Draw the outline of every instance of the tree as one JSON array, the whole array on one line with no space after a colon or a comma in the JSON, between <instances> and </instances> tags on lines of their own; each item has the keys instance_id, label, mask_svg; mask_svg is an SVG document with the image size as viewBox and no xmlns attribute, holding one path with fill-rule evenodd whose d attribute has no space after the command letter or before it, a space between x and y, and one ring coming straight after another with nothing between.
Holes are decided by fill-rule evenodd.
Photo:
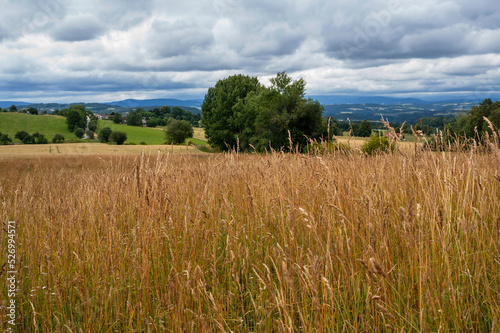
<instances>
[{"instance_id":1,"label":"tree","mask_svg":"<svg viewBox=\"0 0 500 333\"><path fill-rule=\"evenodd\" d=\"M89 130L93 132L95 132L97 129L97 121L95 120L91 120L88 125Z\"/></svg>"},{"instance_id":2,"label":"tree","mask_svg":"<svg viewBox=\"0 0 500 333\"><path fill-rule=\"evenodd\" d=\"M165 131L166 135L166 140L168 144L181 144L188 138L192 137L194 133L193 129L189 122L185 120L180 120L172 119L168 125Z\"/></svg>"},{"instance_id":3,"label":"tree","mask_svg":"<svg viewBox=\"0 0 500 333\"><path fill-rule=\"evenodd\" d=\"M118 113L114 113L113 120L114 123L117 124L121 124L123 121L123 116Z\"/></svg>"},{"instance_id":4,"label":"tree","mask_svg":"<svg viewBox=\"0 0 500 333\"><path fill-rule=\"evenodd\" d=\"M10 108L10 112L17 112L18 110L16 106L14 105L13 104Z\"/></svg>"},{"instance_id":5,"label":"tree","mask_svg":"<svg viewBox=\"0 0 500 333\"><path fill-rule=\"evenodd\" d=\"M6 134L4 134L0 132L0 144L3 145L7 145L11 143L12 141L12 139Z\"/></svg>"},{"instance_id":6,"label":"tree","mask_svg":"<svg viewBox=\"0 0 500 333\"><path fill-rule=\"evenodd\" d=\"M372 132L372 127L370 122L366 120L363 120L357 130L357 132L355 135L355 136L362 137L370 137Z\"/></svg>"},{"instance_id":7,"label":"tree","mask_svg":"<svg viewBox=\"0 0 500 333\"><path fill-rule=\"evenodd\" d=\"M276 77L271 79L272 87L263 89L255 96L254 101L248 100L247 105L256 110L251 112L256 113L255 128L255 135L250 141L260 152L270 147L276 150L284 148L293 149L297 147L301 150L307 145L310 139L318 139L328 131L322 116L323 108L319 102L305 98L305 88L306 82L302 79L294 81L284 72L280 72Z\"/></svg>"},{"instance_id":8,"label":"tree","mask_svg":"<svg viewBox=\"0 0 500 333\"><path fill-rule=\"evenodd\" d=\"M65 140L64 136L62 134L56 133L58 134L55 134L52 140L53 143L63 143Z\"/></svg>"},{"instance_id":9,"label":"tree","mask_svg":"<svg viewBox=\"0 0 500 333\"><path fill-rule=\"evenodd\" d=\"M254 146L259 152L271 148L276 150L283 149L303 149L311 139L317 139L326 134L328 129L322 117L323 108L319 102L305 98L305 88L306 82L302 79L294 81L285 72L281 72L274 78L270 79L271 87L264 87L258 83L257 79L239 75L234 76L218 81L215 87L209 89L206 95L202 106L203 122L210 144L224 150L238 148L242 150L247 150Z\"/></svg>"},{"instance_id":10,"label":"tree","mask_svg":"<svg viewBox=\"0 0 500 333\"><path fill-rule=\"evenodd\" d=\"M147 127L153 127L153 128L157 126L158 124L158 119L156 118L152 118L148 119L146 123Z\"/></svg>"},{"instance_id":11,"label":"tree","mask_svg":"<svg viewBox=\"0 0 500 333\"><path fill-rule=\"evenodd\" d=\"M69 131L73 132L74 131L78 128L86 128L86 121L87 121L85 113L85 106L81 105L71 105L69 109L64 112L66 115L66 121Z\"/></svg>"},{"instance_id":12,"label":"tree","mask_svg":"<svg viewBox=\"0 0 500 333\"><path fill-rule=\"evenodd\" d=\"M249 93L257 91L261 85L256 77L245 76L240 74L219 80L214 87L209 88L202 105L202 117L206 135L210 144L223 150L236 147L238 135L242 132L243 128L237 124L235 120L234 107L245 99Z\"/></svg>"},{"instance_id":13,"label":"tree","mask_svg":"<svg viewBox=\"0 0 500 333\"><path fill-rule=\"evenodd\" d=\"M24 143L25 143L25 140L31 142L32 138L28 139L25 138L30 137L29 133L28 133L25 131L18 131L15 135L14 137Z\"/></svg>"},{"instance_id":14,"label":"tree","mask_svg":"<svg viewBox=\"0 0 500 333\"><path fill-rule=\"evenodd\" d=\"M124 132L117 131L113 131L110 135L109 140L116 143L117 145L121 145L125 142L127 138L127 134Z\"/></svg>"},{"instance_id":15,"label":"tree","mask_svg":"<svg viewBox=\"0 0 500 333\"><path fill-rule=\"evenodd\" d=\"M493 103L491 99L486 99L477 106L473 106L472 109L465 114L459 117L455 126L459 134L468 138L473 138L482 140L486 131L488 131L488 124L485 123L484 118L488 118L496 126L497 113L500 112L500 102Z\"/></svg>"},{"instance_id":16,"label":"tree","mask_svg":"<svg viewBox=\"0 0 500 333\"><path fill-rule=\"evenodd\" d=\"M74 132L76 137L80 139L83 138L83 137L85 133L85 131L81 128L76 128Z\"/></svg>"},{"instance_id":17,"label":"tree","mask_svg":"<svg viewBox=\"0 0 500 333\"><path fill-rule=\"evenodd\" d=\"M137 109L139 110L133 110L128 113L126 117L126 121L127 125L132 126L142 126L142 112L139 111L142 109Z\"/></svg>"},{"instance_id":18,"label":"tree","mask_svg":"<svg viewBox=\"0 0 500 333\"><path fill-rule=\"evenodd\" d=\"M99 133L98 138L100 142L108 142L111 134L112 132L111 128L107 127L106 127L102 129L101 129Z\"/></svg>"},{"instance_id":19,"label":"tree","mask_svg":"<svg viewBox=\"0 0 500 333\"><path fill-rule=\"evenodd\" d=\"M39 113L38 109L33 107L31 107L27 109L27 113L35 115L38 115Z\"/></svg>"}]
</instances>

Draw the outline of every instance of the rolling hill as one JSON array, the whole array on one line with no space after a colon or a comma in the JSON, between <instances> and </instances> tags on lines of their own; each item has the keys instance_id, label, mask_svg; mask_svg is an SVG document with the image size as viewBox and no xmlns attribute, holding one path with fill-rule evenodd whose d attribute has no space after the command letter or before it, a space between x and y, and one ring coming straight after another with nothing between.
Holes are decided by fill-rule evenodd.
<instances>
[{"instance_id":1,"label":"rolling hill","mask_svg":"<svg viewBox=\"0 0 500 333\"><path fill-rule=\"evenodd\" d=\"M0 132L7 134L15 143L20 141L13 138L18 131L25 131L31 134L37 132L45 135L50 142L56 133L60 133L68 140L78 140L74 134L67 129L66 118L61 116L47 115L33 115L17 113L0 113ZM140 144L142 141L149 145L164 144L165 139L163 130L114 124L110 121L99 120L97 133L102 127L109 127L114 131L122 131L126 133L128 138L126 143L131 143Z\"/></svg>"},{"instance_id":2,"label":"rolling hill","mask_svg":"<svg viewBox=\"0 0 500 333\"><path fill-rule=\"evenodd\" d=\"M0 113L0 132L7 134L15 142L19 142L19 140L13 138L18 131L25 131L31 134L37 132L45 135L49 141L58 133L63 135L67 139L77 139L76 136L67 129L66 118L61 116L38 115L34 115L18 113Z\"/></svg>"}]
</instances>

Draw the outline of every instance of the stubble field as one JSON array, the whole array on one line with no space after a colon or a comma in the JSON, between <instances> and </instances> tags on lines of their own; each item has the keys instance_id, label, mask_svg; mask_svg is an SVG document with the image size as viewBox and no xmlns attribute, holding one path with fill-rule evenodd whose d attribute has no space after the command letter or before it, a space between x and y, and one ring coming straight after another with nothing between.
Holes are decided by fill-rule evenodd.
<instances>
[{"instance_id":1,"label":"stubble field","mask_svg":"<svg viewBox=\"0 0 500 333\"><path fill-rule=\"evenodd\" d=\"M140 155L100 155L4 156L0 158L0 222L16 221L17 280L16 309L17 332L199 332L203 331L238 332L370 332L374 331L425 332L469 331L496 332L500 324L500 153L497 147L486 154L471 150L453 153L415 152L404 150L368 157L359 154L339 153L319 156L277 153L263 155L243 154L173 154L167 151ZM0 330L8 327L4 300L0 317ZM8 299L4 267L0 281L1 294ZM2 231L1 252L7 252L7 234Z\"/></svg>"}]
</instances>

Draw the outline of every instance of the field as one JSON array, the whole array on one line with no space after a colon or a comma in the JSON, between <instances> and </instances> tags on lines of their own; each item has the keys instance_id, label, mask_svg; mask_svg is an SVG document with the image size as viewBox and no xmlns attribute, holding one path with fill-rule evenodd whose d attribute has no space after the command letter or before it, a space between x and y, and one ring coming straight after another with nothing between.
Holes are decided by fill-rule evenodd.
<instances>
[{"instance_id":1,"label":"field","mask_svg":"<svg viewBox=\"0 0 500 333\"><path fill-rule=\"evenodd\" d=\"M19 131L25 131L31 134L37 132L44 134L49 141L58 133L63 135L67 140L78 140L74 134L67 129L66 118L61 116L45 115L35 115L16 113L0 113L0 132L8 135L14 142L19 143L20 141L14 138L15 134ZM127 133L127 139L126 143L134 143L138 145L144 142L148 145L162 145L165 141L165 135L162 128L156 129L115 124L111 121L107 121L99 120L98 125L97 134L104 127L109 127L114 131L121 131ZM190 139L192 144L201 145L206 144L203 129L195 128L194 139Z\"/></svg>"},{"instance_id":2,"label":"field","mask_svg":"<svg viewBox=\"0 0 500 333\"><path fill-rule=\"evenodd\" d=\"M147 154L168 153L201 153L195 147L189 146L153 145L110 145L102 143L66 143L63 144L29 145L16 145L0 146L0 158L4 157L35 156L52 156L75 155L122 155L139 154L143 153Z\"/></svg>"},{"instance_id":3,"label":"field","mask_svg":"<svg viewBox=\"0 0 500 333\"><path fill-rule=\"evenodd\" d=\"M295 154L171 154L168 150L142 155L99 155L55 154L16 156L0 155L0 218L6 231L8 220L16 224L16 328L18 332L150 332L445 332L456 331L497 332L500 324L500 150L494 146L489 153L473 149L460 152L440 153L400 149L394 153L368 157L353 152L318 156ZM2 301L0 330L7 330L6 301ZM8 299L4 265L0 285L3 300ZM7 254L8 234L2 231L0 251Z\"/></svg>"},{"instance_id":4,"label":"field","mask_svg":"<svg viewBox=\"0 0 500 333\"><path fill-rule=\"evenodd\" d=\"M77 139L74 134L67 129L66 118L61 116L20 114L16 113L0 113L0 132L8 135L15 143L20 141L14 138L15 134L19 131L25 131L31 134L37 132L44 134L49 141L58 133L63 135L67 139L74 138L72 139Z\"/></svg>"},{"instance_id":5,"label":"field","mask_svg":"<svg viewBox=\"0 0 500 333\"><path fill-rule=\"evenodd\" d=\"M140 144L142 141L149 145L161 145L166 141L164 132L161 130L150 128L123 125L121 124L116 124L111 121L106 121L100 120L98 123L98 128L96 132L98 133L102 128L107 127L111 128L112 131L121 131L127 133L127 139L126 143L131 143Z\"/></svg>"}]
</instances>

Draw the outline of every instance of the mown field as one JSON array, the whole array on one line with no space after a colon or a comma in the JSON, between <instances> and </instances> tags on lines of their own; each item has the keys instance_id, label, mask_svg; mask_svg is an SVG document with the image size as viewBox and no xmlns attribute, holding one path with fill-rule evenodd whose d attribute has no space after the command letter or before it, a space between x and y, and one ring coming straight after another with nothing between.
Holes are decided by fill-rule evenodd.
<instances>
[{"instance_id":1,"label":"mown field","mask_svg":"<svg viewBox=\"0 0 500 333\"><path fill-rule=\"evenodd\" d=\"M63 135L67 139L77 139L75 135L68 130L66 123L66 118L61 116L43 115L35 115L16 113L0 113L0 132L8 135L15 142L21 142L13 137L19 131L25 131L31 134L38 132L44 134L49 141L58 133Z\"/></svg>"},{"instance_id":2,"label":"mown field","mask_svg":"<svg viewBox=\"0 0 500 333\"><path fill-rule=\"evenodd\" d=\"M116 124L111 121L100 120L98 123L98 128L96 132L99 133L100 130L105 127L109 127L113 131L121 131L127 133L127 139L126 143L131 143L140 144L143 142L149 145L159 145L164 144L166 140L164 131L151 128L138 127L134 126L129 126L121 124Z\"/></svg>"},{"instance_id":3,"label":"mown field","mask_svg":"<svg viewBox=\"0 0 500 333\"><path fill-rule=\"evenodd\" d=\"M498 146L485 153L474 149L450 153L398 150L394 153L368 157L355 153L337 153L320 156L278 153L262 155L246 154L153 154L121 156L99 155L0 157L0 221L16 221L17 280L17 332L324 332L498 332L500 315L500 151ZM0 285L3 300L8 300L4 269ZM0 315L0 330L7 329L7 317L3 306ZM1 233L1 252L6 253L7 233Z\"/></svg>"},{"instance_id":4,"label":"mown field","mask_svg":"<svg viewBox=\"0 0 500 333\"><path fill-rule=\"evenodd\" d=\"M78 140L74 134L67 129L66 118L61 116L45 115L35 115L16 113L0 113L0 132L8 135L16 143L21 142L13 137L19 131L25 131L31 134L38 132L45 135L50 142L56 133L62 134L66 140ZM149 128L130 126L119 124L115 124L111 121L99 120L98 125L97 134L103 127L109 127L114 131L121 131L127 133L127 143L139 144L144 143L148 145L161 145L166 142L164 128ZM206 144L203 129L195 128L194 138L189 141L195 145Z\"/></svg>"}]
</instances>

